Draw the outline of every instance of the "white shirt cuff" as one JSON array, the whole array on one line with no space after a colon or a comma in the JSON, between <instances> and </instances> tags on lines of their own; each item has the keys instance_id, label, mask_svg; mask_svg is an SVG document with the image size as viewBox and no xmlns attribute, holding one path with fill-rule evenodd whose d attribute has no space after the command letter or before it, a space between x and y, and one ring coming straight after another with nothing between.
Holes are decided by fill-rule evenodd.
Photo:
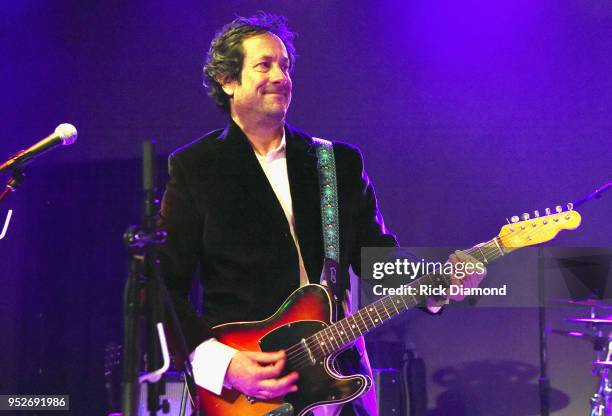
<instances>
[{"instance_id":1,"label":"white shirt cuff","mask_svg":"<svg viewBox=\"0 0 612 416\"><path fill-rule=\"evenodd\" d=\"M217 395L221 394L227 369L232 358L239 351L218 341L214 337L205 341L196 348L190 356L195 383L199 386Z\"/></svg>"},{"instance_id":2,"label":"white shirt cuff","mask_svg":"<svg viewBox=\"0 0 612 416\"><path fill-rule=\"evenodd\" d=\"M431 297L427 297L426 302L426 307L431 313L436 314L441 311L442 308L450 302L446 299L435 299Z\"/></svg>"}]
</instances>

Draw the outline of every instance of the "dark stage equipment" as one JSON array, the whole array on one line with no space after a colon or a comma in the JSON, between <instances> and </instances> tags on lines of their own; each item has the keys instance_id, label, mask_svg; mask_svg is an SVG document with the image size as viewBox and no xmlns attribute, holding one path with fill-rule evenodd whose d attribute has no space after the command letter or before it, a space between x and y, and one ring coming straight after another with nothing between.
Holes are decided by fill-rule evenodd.
<instances>
[{"instance_id":1,"label":"dark stage equipment","mask_svg":"<svg viewBox=\"0 0 612 416\"><path fill-rule=\"evenodd\" d=\"M122 416L137 416L140 383L147 382L147 409L151 416L168 407L168 401L160 402L160 396L165 393L164 374L169 369L170 361L165 335L164 322L169 322L173 327L180 351L185 360L182 364L191 397L198 397L191 370L186 343L181 331L174 308L160 275L157 245L165 240L165 234L156 229L155 222L158 206L156 195L154 163L155 159L154 144L150 142L143 142L143 159L144 221L142 226L130 226L123 236L130 255L129 275L124 289L124 343L122 393ZM139 377L140 364L144 356L146 369L148 373ZM146 338L145 352L141 351L141 338Z\"/></svg>"}]
</instances>

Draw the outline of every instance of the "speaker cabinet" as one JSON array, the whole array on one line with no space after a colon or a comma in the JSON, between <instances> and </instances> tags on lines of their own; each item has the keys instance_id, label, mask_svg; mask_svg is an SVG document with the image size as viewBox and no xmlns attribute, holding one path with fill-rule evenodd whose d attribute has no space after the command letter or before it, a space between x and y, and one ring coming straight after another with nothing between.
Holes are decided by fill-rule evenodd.
<instances>
[{"instance_id":1,"label":"speaker cabinet","mask_svg":"<svg viewBox=\"0 0 612 416\"><path fill-rule=\"evenodd\" d=\"M160 410L156 413L160 415L178 416L180 412L181 399L183 388L183 382L181 373L169 372L165 374L166 385L165 383L165 394L160 396L160 403L167 399L169 406L169 412L164 414L162 410ZM137 416L147 416L150 414L147 409L147 384L141 384L140 386L139 405L137 411ZM189 415L191 411L189 407L185 414Z\"/></svg>"},{"instance_id":2,"label":"speaker cabinet","mask_svg":"<svg viewBox=\"0 0 612 416\"><path fill-rule=\"evenodd\" d=\"M379 407L379 414L386 416L407 416L404 411L405 407L403 398L401 374L398 370L391 368L386 369L372 369Z\"/></svg>"}]
</instances>

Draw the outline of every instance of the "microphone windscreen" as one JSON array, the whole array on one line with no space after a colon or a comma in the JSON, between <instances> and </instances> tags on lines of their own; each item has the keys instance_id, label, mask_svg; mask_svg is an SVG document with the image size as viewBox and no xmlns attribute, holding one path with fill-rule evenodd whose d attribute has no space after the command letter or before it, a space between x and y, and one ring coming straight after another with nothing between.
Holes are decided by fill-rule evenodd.
<instances>
[{"instance_id":1,"label":"microphone windscreen","mask_svg":"<svg viewBox=\"0 0 612 416\"><path fill-rule=\"evenodd\" d=\"M75 127L71 124L67 123L63 123L58 126L55 130L55 132L61 140L63 145L71 145L76 141L77 137L77 131Z\"/></svg>"}]
</instances>

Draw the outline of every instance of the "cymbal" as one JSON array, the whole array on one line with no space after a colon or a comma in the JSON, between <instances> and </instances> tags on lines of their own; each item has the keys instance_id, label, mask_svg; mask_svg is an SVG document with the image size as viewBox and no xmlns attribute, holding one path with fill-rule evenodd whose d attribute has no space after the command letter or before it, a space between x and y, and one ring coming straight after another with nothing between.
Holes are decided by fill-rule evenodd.
<instances>
[{"instance_id":1,"label":"cymbal","mask_svg":"<svg viewBox=\"0 0 612 416\"><path fill-rule=\"evenodd\" d=\"M593 364L594 365L602 367L611 368L612 368L612 361L594 361Z\"/></svg>"},{"instance_id":2,"label":"cymbal","mask_svg":"<svg viewBox=\"0 0 612 416\"><path fill-rule=\"evenodd\" d=\"M584 333L583 332L563 330L562 329L546 328L546 332L552 334L562 335L577 338L581 338L590 341L594 341L597 337L593 335Z\"/></svg>"},{"instance_id":3,"label":"cymbal","mask_svg":"<svg viewBox=\"0 0 612 416\"><path fill-rule=\"evenodd\" d=\"M571 331L560 329L549 328L548 327L544 330L550 334L556 334L574 338L577 338L591 343L596 351L606 351L608 345L612 339L612 333L607 335L600 335L592 334L576 331Z\"/></svg>"},{"instance_id":4,"label":"cymbal","mask_svg":"<svg viewBox=\"0 0 612 416\"><path fill-rule=\"evenodd\" d=\"M578 323L592 324L597 325L612 325L612 316L608 317L590 318L575 318L571 317L565 319L569 322Z\"/></svg>"},{"instance_id":5,"label":"cymbal","mask_svg":"<svg viewBox=\"0 0 612 416\"><path fill-rule=\"evenodd\" d=\"M592 307L604 309L608 309L612 310L612 304L610 304L600 300L592 299L578 300L576 301L567 299L557 298L550 298L545 300L546 302L553 303L558 303L573 306L588 307Z\"/></svg>"}]
</instances>

